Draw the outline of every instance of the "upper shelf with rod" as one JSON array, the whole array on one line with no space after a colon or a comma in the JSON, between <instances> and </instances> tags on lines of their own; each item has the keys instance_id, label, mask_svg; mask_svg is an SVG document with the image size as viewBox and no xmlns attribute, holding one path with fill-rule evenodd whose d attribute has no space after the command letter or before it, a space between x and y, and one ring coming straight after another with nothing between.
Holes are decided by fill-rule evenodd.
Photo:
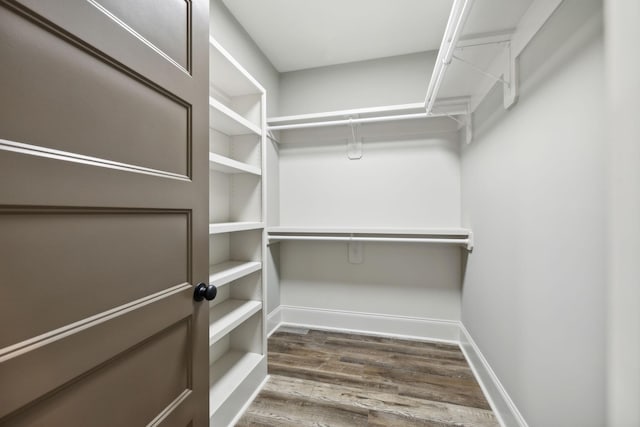
<instances>
[{"instance_id":1,"label":"upper shelf with rod","mask_svg":"<svg viewBox=\"0 0 640 427\"><path fill-rule=\"evenodd\" d=\"M266 228L270 243L277 243L283 241L323 241L346 242L350 243L359 242L384 243L422 243L439 244L460 245L471 251L473 247L473 235L471 230L462 228L432 228L428 229L422 228L417 229L399 228L372 228L350 227L299 227L274 226Z\"/></svg>"},{"instance_id":2,"label":"upper shelf with rod","mask_svg":"<svg viewBox=\"0 0 640 427\"><path fill-rule=\"evenodd\" d=\"M436 111L432 111L446 67L440 67L436 65L429 84L426 98L424 103L417 103L338 111L293 116L275 117L267 119L269 131L331 126L350 125L405 120L424 119L430 117L440 117L467 114L466 103L445 103ZM469 13L473 0L455 0L449 18L438 56L438 63L442 62L441 55L446 52L445 58L450 56L460 35L466 19Z\"/></svg>"},{"instance_id":3,"label":"upper shelf with rod","mask_svg":"<svg viewBox=\"0 0 640 427\"><path fill-rule=\"evenodd\" d=\"M450 117L465 129L467 142L471 142L472 132L470 116L496 83L503 85L504 107L509 108L516 102L518 95L517 61L520 54L562 2L562 0L534 0L525 11L514 17L508 25L515 25L510 31L503 28L488 32L468 33L479 28L473 25L471 30L465 30L466 22L477 13L482 15L478 5L471 11L474 0L454 0L425 96L424 102L286 116L267 118L268 131L278 131L335 126L351 126L361 124L423 119L435 117ZM448 74L455 78L447 79ZM486 48L493 45L493 49Z\"/></svg>"}]
</instances>

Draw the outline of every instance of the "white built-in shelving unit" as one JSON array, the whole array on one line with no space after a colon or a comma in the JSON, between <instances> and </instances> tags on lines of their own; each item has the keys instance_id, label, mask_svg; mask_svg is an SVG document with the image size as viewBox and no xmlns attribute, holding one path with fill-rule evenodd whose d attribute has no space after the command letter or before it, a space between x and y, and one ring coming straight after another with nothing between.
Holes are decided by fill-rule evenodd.
<instances>
[{"instance_id":1,"label":"white built-in shelving unit","mask_svg":"<svg viewBox=\"0 0 640 427\"><path fill-rule=\"evenodd\" d=\"M217 297L210 304L210 422L212 426L226 426L230 424L266 377L265 292L262 277L264 242L264 190L263 161L265 130L265 90L217 41L210 38L210 96L209 100L210 136L209 146L210 184L209 230L210 248L210 284L218 287Z\"/></svg>"}]
</instances>

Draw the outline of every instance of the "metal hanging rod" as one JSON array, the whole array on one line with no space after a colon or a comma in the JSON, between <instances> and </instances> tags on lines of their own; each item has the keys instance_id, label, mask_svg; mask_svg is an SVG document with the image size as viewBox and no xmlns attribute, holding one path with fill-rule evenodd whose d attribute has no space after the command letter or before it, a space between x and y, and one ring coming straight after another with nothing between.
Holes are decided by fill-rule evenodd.
<instances>
[{"instance_id":1,"label":"metal hanging rod","mask_svg":"<svg viewBox=\"0 0 640 427\"><path fill-rule=\"evenodd\" d=\"M398 115L380 116L376 117L356 118L314 122L310 122L300 123L269 126L269 130L273 131L319 127L324 127L356 124L369 123L374 123L417 119L421 119L431 117L444 117L450 115L457 115L466 114L466 110L460 109L459 111L455 110L449 111L446 113L439 113L433 112L429 114L425 113L417 113Z\"/></svg>"}]
</instances>

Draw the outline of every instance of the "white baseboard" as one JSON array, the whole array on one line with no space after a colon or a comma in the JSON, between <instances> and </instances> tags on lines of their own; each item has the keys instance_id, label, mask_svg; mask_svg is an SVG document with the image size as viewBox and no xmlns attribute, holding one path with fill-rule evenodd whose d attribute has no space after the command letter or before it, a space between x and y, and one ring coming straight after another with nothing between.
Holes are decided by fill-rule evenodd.
<instances>
[{"instance_id":1,"label":"white baseboard","mask_svg":"<svg viewBox=\"0 0 640 427\"><path fill-rule=\"evenodd\" d=\"M504 388L493 370L474 341L462 322L459 323L460 331L459 344L481 387L494 412L498 418L502 426L507 427L528 427L528 425Z\"/></svg>"},{"instance_id":2,"label":"white baseboard","mask_svg":"<svg viewBox=\"0 0 640 427\"><path fill-rule=\"evenodd\" d=\"M444 342L458 344L459 340L459 321L449 320L422 318L336 310L281 305L278 315L282 324L293 325L312 328L388 336L400 338ZM272 321L268 321L268 325L275 324L276 315Z\"/></svg>"},{"instance_id":3,"label":"white baseboard","mask_svg":"<svg viewBox=\"0 0 640 427\"><path fill-rule=\"evenodd\" d=\"M282 306L278 306L277 308L267 315L267 337L271 336L275 332L282 322Z\"/></svg>"}]
</instances>

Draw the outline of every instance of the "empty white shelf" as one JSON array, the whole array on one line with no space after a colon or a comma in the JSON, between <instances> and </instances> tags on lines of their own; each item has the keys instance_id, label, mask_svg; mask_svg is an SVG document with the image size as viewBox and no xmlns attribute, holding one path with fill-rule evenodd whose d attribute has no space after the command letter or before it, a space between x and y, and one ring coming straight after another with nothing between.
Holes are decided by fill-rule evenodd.
<instances>
[{"instance_id":1,"label":"empty white shelf","mask_svg":"<svg viewBox=\"0 0 640 427\"><path fill-rule=\"evenodd\" d=\"M241 135L252 134L261 135L261 131L260 127L251 122L217 100L213 97L209 97L209 122L211 127L227 135Z\"/></svg>"},{"instance_id":2,"label":"empty white shelf","mask_svg":"<svg viewBox=\"0 0 640 427\"><path fill-rule=\"evenodd\" d=\"M391 228L331 227L288 227L276 226L267 229L270 242L275 243L281 241L293 240L304 241L330 241L363 242L428 243L437 243L463 245L469 250L473 250L473 235L471 230L459 228L437 228L427 229Z\"/></svg>"},{"instance_id":3,"label":"empty white shelf","mask_svg":"<svg viewBox=\"0 0 640 427\"><path fill-rule=\"evenodd\" d=\"M215 153L210 152L209 155L210 169L221 172L233 174L240 173L247 173L260 176L261 174L261 168L241 162Z\"/></svg>"},{"instance_id":4,"label":"empty white shelf","mask_svg":"<svg viewBox=\"0 0 640 427\"><path fill-rule=\"evenodd\" d=\"M260 363L265 356L255 353L230 350L212 365L210 369L210 417L214 414L226 400L242 383Z\"/></svg>"},{"instance_id":5,"label":"empty white shelf","mask_svg":"<svg viewBox=\"0 0 640 427\"><path fill-rule=\"evenodd\" d=\"M278 117L271 117L267 119L269 130L283 130L345 125L361 123L370 123L406 120L425 119L429 117L434 117L466 114L466 103L448 103L444 105L439 105L437 113L432 112L427 115L425 103L393 105L349 110L334 111Z\"/></svg>"},{"instance_id":6,"label":"empty white shelf","mask_svg":"<svg viewBox=\"0 0 640 427\"><path fill-rule=\"evenodd\" d=\"M262 302L254 300L244 300L230 299L211 308L210 317L210 345L213 344L262 308Z\"/></svg>"},{"instance_id":7,"label":"empty white shelf","mask_svg":"<svg viewBox=\"0 0 640 427\"><path fill-rule=\"evenodd\" d=\"M264 227L264 224L261 222L226 222L224 223L214 223L209 225L209 234L218 234L232 232L250 230L260 229Z\"/></svg>"},{"instance_id":8,"label":"empty white shelf","mask_svg":"<svg viewBox=\"0 0 640 427\"><path fill-rule=\"evenodd\" d=\"M265 92L264 88L215 40L211 36L209 40L210 47L209 51L210 55L210 82L214 82L215 86L229 96L241 96L255 94L260 94Z\"/></svg>"},{"instance_id":9,"label":"empty white shelf","mask_svg":"<svg viewBox=\"0 0 640 427\"><path fill-rule=\"evenodd\" d=\"M277 234L281 233L296 234L357 234L402 235L433 236L455 236L464 237L468 236L470 230L462 228L393 228L353 227L323 227L301 226L274 226L267 229L269 234Z\"/></svg>"},{"instance_id":10,"label":"empty white shelf","mask_svg":"<svg viewBox=\"0 0 640 427\"><path fill-rule=\"evenodd\" d=\"M261 262L255 262L251 261L247 262L237 261L229 261L210 266L210 270L209 283L217 287L221 286L260 270L262 266Z\"/></svg>"}]
</instances>

